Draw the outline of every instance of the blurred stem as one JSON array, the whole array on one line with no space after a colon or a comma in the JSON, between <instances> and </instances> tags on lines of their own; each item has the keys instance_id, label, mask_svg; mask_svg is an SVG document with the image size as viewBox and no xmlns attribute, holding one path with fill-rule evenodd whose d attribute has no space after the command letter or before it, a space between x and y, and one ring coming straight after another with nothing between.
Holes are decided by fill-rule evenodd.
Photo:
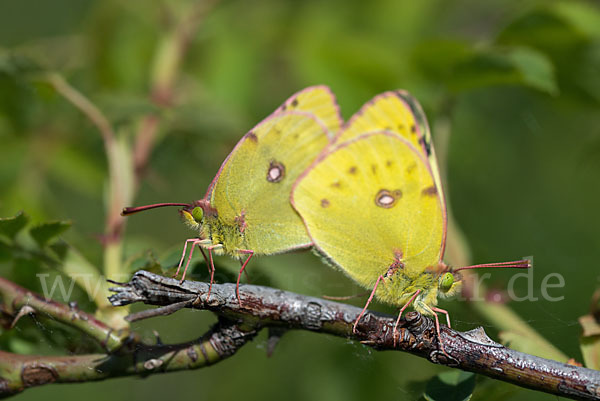
<instances>
[{"instance_id":1,"label":"blurred stem","mask_svg":"<svg viewBox=\"0 0 600 401\"><path fill-rule=\"evenodd\" d=\"M109 121L100 110L88 99L71 85L59 73L50 73L45 75L45 80L60 94L84 114L96 127L100 133L104 143L108 167L109 197L107 204L107 211L105 231L105 240L107 247L113 249L109 244L117 243L116 249L120 249L119 241L122 228L122 219L120 215L121 207L126 201L128 190L124 177L127 173L121 147L116 139L115 133ZM106 300L107 286L103 281L104 291L96 292L92 290L95 286L82 286L94 300L99 308L105 308L109 306ZM111 266L111 273L120 267L120 261L115 262L112 250L105 253L105 266ZM98 280L104 281L102 277L96 275ZM105 269L105 274L109 273ZM119 326L124 326L122 322Z\"/></svg>"},{"instance_id":2,"label":"blurred stem","mask_svg":"<svg viewBox=\"0 0 600 401\"><path fill-rule=\"evenodd\" d=\"M453 111L456 99L449 94L441 103L440 111L437 116L434 129L435 135L435 147L442 180L446 195L447 214L448 218L446 254L450 263L456 266L468 266L471 262L471 253L467 239L454 218L449 200L449 185L447 177L448 163L447 165L452 123L451 125ZM500 330L509 333L515 333L529 341L512 344L515 349L525 352L532 352L530 348L525 349L525 346L534 345L537 352L540 356L565 361L569 358L545 339L512 310L507 306L503 304L482 301L471 303L476 310L488 321ZM486 287L479 283L478 293L485 299Z\"/></svg>"},{"instance_id":3,"label":"blurred stem","mask_svg":"<svg viewBox=\"0 0 600 401\"><path fill-rule=\"evenodd\" d=\"M108 202L108 207L105 232L107 236L106 241L116 240L120 235L122 229L122 225L120 215L121 206L124 202L123 185L116 185L120 181L122 168L119 155L119 148L115 133L109 121L100 110L93 103L77 90L73 87L58 73L50 73L45 76L46 80L53 88L70 102L78 109L96 126L100 133L104 143L109 172L110 198Z\"/></svg>"},{"instance_id":4,"label":"blurred stem","mask_svg":"<svg viewBox=\"0 0 600 401\"><path fill-rule=\"evenodd\" d=\"M503 304L488 302L472 302L471 306L490 323L506 332L500 334L501 338L505 339L511 342L510 346L524 352L532 352L539 356L559 361L566 362L569 358L545 339L510 308ZM528 349L518 349L524 338L527 340L524 344L528 345ZM522 337L517 341L512 341L513 334ZM479 287L482 292L487 289Z\"/></svg>"},{"instance_id":5,"label":"blurred stem","mask_svg":"<svg viewBox=\"0 0 600 401\"><path fill-rule=\"evenodd\" d=\"M64 97L83 113L98 129L103 139L107 153L110 153L110 148L115 144L115 134L109 121L97 107L82 94L73 87L58 73L48 73L45 80L59 93Z\"/></svg>"},{"instance_id":6,"label":"blurred stem","mask_svg":"<svg viewBox=\"0 0 600 401\"><path fill-rule=\"evenodd\" d=\"M151 89L151 99L159 108L166 108L173 105L176 82L181 70L181 66L187 52L189 45L203 18L212 8L217 0L193 2L190 9L186 8L179 13L185 17L175 18L175 22L170 23L167 32L165 32L157 46L156 52L152 62L150 83ZM148 160L154 146L160 122L159 116L154 113L149 113L141 118L135 141L133 155L134 171L135 175L134 184L136 191L140 184L146 168ZM167 8L166 13L171 14L173 9ZM165 3L165 7L174 6Z\"/></svg>"},{"instance_id":7,"label":"blurred stem","mask_svg":"<svg viewBox=\"0 0 600 401\"><path fill-rule=\"evenodd\" d=\"M200 24L201 21L212 8L217 0L207 0L194 2L178 11L173 8L168 8L166 12L173 15L175 10L180 16L175 17L175 23L171 23L168 30L159 44L152 66L151 78L152 88L152 98L159 106L168 106L172 101L174 85L180 70L181 65L192 38ZM167 8L169 3L164 3Z\"/></svg>"},{"instance_id":8,"label":"blurred stem","mask_svg":"<svg viewBox=\"0 0 600 401\"><path fill-rule=\"evenodd\" d=\"M451 124L452 112L455 100L449 96L442 104L441 111L436 118L434 127L435 137L435 149L443 187L446 195L447 221L446 250L446 257L450 263L456 266L466 266L470 263L471 255L467 239L454 218L450 201L448 179L447 175L448 163L448 156L451 132Z\"/></svg>"},{"instance_id":9,"label":"blurred stem","mask_svg":"<svg viewBox=\"0 0 600 401\"><path fill-rule=\"evenodd\" d=\"M106 296L109 293L107 281L103 280L103 291L101 291L102 303L97 303L98 308L96 312L96 316L104 321L111 326L119 329L123 329L129 327L129 323L124 318L129 312L127 307L123 310L119 310L111 306ZM122 259L122 241L107 243L104 252L104 270L106 277L116 281L125 280L129 277L123 272Z\"/></svg>"}]
</instances>

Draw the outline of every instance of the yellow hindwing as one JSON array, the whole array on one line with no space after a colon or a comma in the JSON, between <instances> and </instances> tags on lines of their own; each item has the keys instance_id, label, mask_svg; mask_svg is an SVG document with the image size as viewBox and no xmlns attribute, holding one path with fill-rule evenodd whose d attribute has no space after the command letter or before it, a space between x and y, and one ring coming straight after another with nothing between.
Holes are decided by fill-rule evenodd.
<instances>
[{"instance_id":1,"label":"yellow hindwing","mask_svg":"<svg viewBox=\"0 0 600 401\"><path fill-rule=\"evenodd\" d=\"M384 275L394 262L401 262L404 270L409 275L418 276L439 262L444 232L444 219L442 203L426 160L411 142L392 132L380 132L361 135L339 145L318 159L298 180L292 192L292 203L304 221L309 234L317 250L362 286L372 288L379 276Z\"/></svg>"}]
</instances>

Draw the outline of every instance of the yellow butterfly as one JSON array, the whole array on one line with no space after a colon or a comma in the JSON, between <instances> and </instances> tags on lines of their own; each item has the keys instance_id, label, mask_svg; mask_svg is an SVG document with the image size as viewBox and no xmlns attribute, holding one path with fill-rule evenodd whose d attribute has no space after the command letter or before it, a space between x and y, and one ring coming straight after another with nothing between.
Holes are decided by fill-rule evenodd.
<instances>
[{"instance_id":1,"label":"yellow butterfly","mask_svg":"<svg viewBox=\"0 0 600 401\"><path fill-rule=\"evenodd\" d=\"M373 290L366 305L354 324L354 330L374 296L384 302L401 307L394 331L395 338L400 317L410 303L417 312L435 317L438 339L440 334L437 313L445 313L450 326L448 312L436 307L438 298L454 295L461 287L460 270L481 267L529 267L529 260L496 263L452 269L442 261L446 235L446 210L430 136L424 115L416 100L403 92L389 92L376 98L361 109L348 123L339 135L337 144L319 157L298 179L292 190L291 202L302 218L315 248L324 258L362 286Z\"/></svg>"},{"instance_id":2,"label":"yellow butterfly","mask_svg":"<svg viewBox=\"0 0 600 401\"><path fill-rule=\"evenodd\" d=\"M187 224L198 232L198 237L186 241L176 275L183 264L188 244L191 246L183 274L184 280L195 246L199 246L210 269L212 285L214 273L213 253L217 255L226 254L240 260L241 264L237 282L237 293L239 301L239 283L242 272L253 255L270 255L312 246L301 218L291 207L289 196L293 183L325 147L331 143L342 122L335 97L326 86L313 86L292 96L273 113L246 134L238 143L223 163L203 198L190 204L180 203L158 204L134 208L125 208L122 214L126 215L156 207L169 206L183 206L181 213ZM208 259L203 249L208 250Z\"/></svg>"}]
</instances>

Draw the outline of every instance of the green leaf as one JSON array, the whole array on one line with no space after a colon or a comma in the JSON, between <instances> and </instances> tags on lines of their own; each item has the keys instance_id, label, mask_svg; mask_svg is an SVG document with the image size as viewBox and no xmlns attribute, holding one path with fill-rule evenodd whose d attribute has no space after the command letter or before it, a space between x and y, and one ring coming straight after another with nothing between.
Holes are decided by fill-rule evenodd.
<instances>
[{"instance_id":1,"label":"green leaf","mask_svg":"<svg viewBox=\"0 0 600 401\"><path fill-rule=\"evenodd\" d=\"M453 371L444 372L438 375L428 382L424 395L424 398L429 401L463 401L470 400L475 386L475 376L473 373L456 370L451 370Z\"/></svg>"},{"instance_id":2,"label":"green leaf","mask_svg":"<svg viewBox=\"0 0 600 401\"><path fill-rule=\"evenodd\" d=\"M520 47L512 50L507 56L519 73L520 79L522 83L535 89L554 95L558 94L558 88L555 79L553 66L550 60L544 54L530 48Z\"/></svg>"},{"instance_id":3,"label":"green leaf","mask_svg":"<svg viewBox=\"0 0 600 401\"><path fill-rule=\"evenodd\" d=\"M514 47L506 49L490 49L476 53L465 61L457 65L453 75L449 82L450 89L457 92L485 87L503 85L520 85L528 87L553 95L558 93L553 64L544 54L534 49L523 47Z\"/></svg>"},{"instance_id":4,"label":"green leaf","mask_svg":"<svg viewBox=\"0 0 600 401\"><path fill-rule=\"evenodd\" d=\"M31 235L40 247L44 247L51 240L57 237L65 231L71 226L71 221L54 221L40 224L34 227L30 231Z\"/></svg>"},{"instance_id":5,"label":"green leaf","mask_svg":"<svg viewBox=\"0 0 600 401\"><path fill-rule=\"evenodd\" d=\"M553 10L555 14L560 16L571 25L574 29L587 36L594 37L600 37L600 13L597 7L591 6L593 5L579 2L561 2L553 5Z\"/></svg>"},{"instance_id":6,"label":"green leaf","mask_svg":"<svg viewBox=\"0 0 600 401\"><path fill-rule=\"evenodd\" d=\"M11 239L14 239L17 234L26 226L29 221L29 217L21 211L13 217L4 218L0 218L0 233L6 236Z\"/></svg>"}]
</instances>

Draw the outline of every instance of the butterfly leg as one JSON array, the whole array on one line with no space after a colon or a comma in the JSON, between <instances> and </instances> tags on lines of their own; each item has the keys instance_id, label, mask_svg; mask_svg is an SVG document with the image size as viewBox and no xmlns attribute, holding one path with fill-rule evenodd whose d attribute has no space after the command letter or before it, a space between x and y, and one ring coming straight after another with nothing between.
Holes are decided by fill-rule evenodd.
<instances>
[{"instance_id":1,"label":"butterfly leg","mask_svg":"<svg viewBox=\"0 0 600 401\"><path fill-rule=\"evenodd\" d=\"M380 275L377 280L371 293L368 299L366 304L361 312L358 316L354 323L352 333L356 333L357 326L360 320L365 313L367 309L368 306L372 300L378 286L380 282L384 277Z\"/></svg>"},{"instance_id":2,"label":"butterfly leg","mask_svg":"<svg viewBox=\"0 0 600 401\"><path fill-rule=\"evenodd\" d=\"M183 262L186 250L188 243L191 243L191 247L187 261L183 272L182 277L180 282L183 282L185 280L185 276L191 260L195 246L195 245L199 243L201 241L198 239L188 239L185 244L184 246L184 250L177 270L174 276L172 277L177 277L177 274L178 275Z\"/></svg>"},{"instance_id":3,"label":"butterfly leg","mask_svg":"<svg viewBox=\"0 0 600 401\"><path fill-rule=\"evenodd\" d=\"M254 251L250 250L240 250L239 252L242 254L247 254L249 255L242 265L238 275L236 287L236 292L240 309L242 306L241 300L239 292L239 287L241 276L245 269L249 261L252 257L254 253Z\"/></svg>"},{"instance_id":4,"label":"butterfly leg","mask_svg":"<svg viewBox=\"0 0 600 401\"><path fill-rule=\"evenodd\" d=\"M447 323L447 324L450 329L451 325L449 315L449 313L445 310L435 307L431 307L431 309L435 312L437 312L442 313L446 315Z\"/></svg>"},{"instance_id":5,"label":"butterfly leg","mask_svg":"<svg viewBox=\"0 0 600 401\"><path fill-rule=\"evenodd\" d=\"M209 289L206 298L206 302L208 302L214 280L214 275L215 269L213 261L213 256L212 251L213 247L208 247L209 257L208 259L206 255L203 248L201 246L199 247L207 265L208 269L210 273L210 280Z\"/></svg>"},{"instance_id":6,"label":"butterfly leg","mask_svg":"<svg viewBox=\"0 0 600 401\"><path fill-rule=\"evenodd\" d=\"M406 304L400 309L397 320L396 320L393 331L394 346L395 348L399 339L398 326L402 315L404 311L414 300L421 291L420 289L414 293Z\"/></svg>"},{"instance_id":7,"label":"butterfly leg","mask_svg":"<svg viewBox=\"0 0 600 401\"><path fill-rule=\"evenodd\" d=\"M448 312L442 309L436 307L430 306L422 302L418 302L418 309L422 310L429 315L433 315L435 321L436 333L440 347L441 351L447 356L445 357L451 358L449 354L446 351L442 340L439 319L437 313L445 313L449 324L449 316Z\"/></svg>"}]
</instances>

